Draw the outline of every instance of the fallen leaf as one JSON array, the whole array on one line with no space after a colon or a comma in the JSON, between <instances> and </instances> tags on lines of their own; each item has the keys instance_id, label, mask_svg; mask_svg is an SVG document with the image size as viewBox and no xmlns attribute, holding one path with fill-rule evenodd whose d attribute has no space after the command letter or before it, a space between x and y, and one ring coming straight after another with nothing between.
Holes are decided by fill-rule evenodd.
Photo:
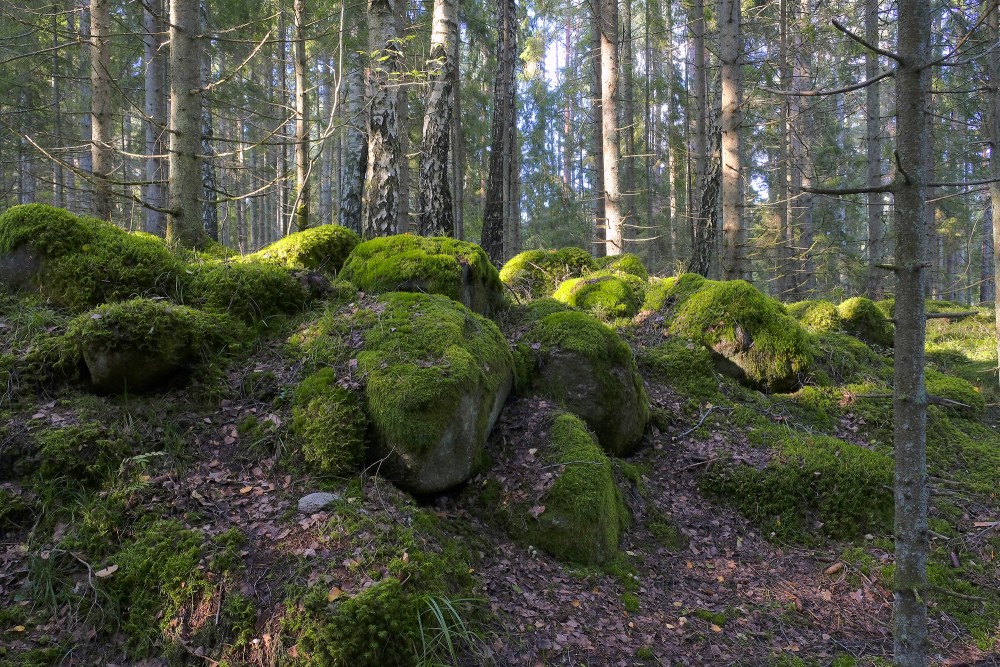
<instances>
[{"instance_id":1,"label":"fallen leaf","mask_svg":"<svg viewBox=\"0 0 1000 667\"><path fill-rule=\"evenodd\" d=\"M102 579L107 578L114 574L119 568L118 564L113 564L95 572L95 576Z\"/></svg>"},{"instance_id":2,"label":"fallen leaf","mask_svg":"<svg viewBox=\"0 0 1000 667\"><path fill-rule=\"evenodd\" d=\"M343 596L344 592L342 589L336 586L333 586L328 593L327 598L329 602L333 602Z\"/></svg>"}]
</instances>

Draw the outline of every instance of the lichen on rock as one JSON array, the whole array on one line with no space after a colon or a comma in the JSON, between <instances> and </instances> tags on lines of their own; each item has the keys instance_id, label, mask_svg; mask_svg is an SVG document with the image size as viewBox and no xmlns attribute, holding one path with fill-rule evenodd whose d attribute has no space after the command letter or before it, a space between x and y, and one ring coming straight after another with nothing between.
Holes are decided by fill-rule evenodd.
<instances>
[{"instance_id":1,"label":"lichen on rock","mask_svg":"<svg viewBox=\"0 0 1000 667\"><path fill-rule=\"evenodd\" d=\"M415 493L437 493L467 480L512 385L512 361L508 344L495 324L444 296L413 293L390 293L326 312L318 321L295 337L294 341L313 362L345 366L354 377L365 378L364 403L373 436L369 458L381 461L380 471L401 487Z\"/></svg>"},{"instance_id":2,"label":"lichen on rock","mask_svg":"<svg viewBox=\"0 0 1000 667\"><path fill-rule=\"evenodd\" d=\"M566 280L583 276L596 270L598 266L593 257L585 250L574 247L567 247L556 250L527 250L513 257L500 270L500 279L506 284L521 298L535 299L552 295L558 285Z\"/></svg>"},{"instance_id":3,"label":"lichen on rock","mask_svg":"<svg viewBox=\"0 0 1000 667\"><path fill-rule=\"evenodd\" d=\"M360 244L351 252L339 277L353 283L363 292L378 294L392 292L413 292L444 295L482 315L490 315L500 308L504 301L504 292L497 271L483 250L477 245L450 238L400 235L373 239Z\"/></svg>"},{"instance_id":4,"label":"lichen on rock","mask_svg":"<svg viewBox=\"0 0 1000 667\"><path fill-rule=\"evenodd\" d=\"M611 455L622 456L632 452L640 445L649 414L648 400L630 348L615 331L588 314L570 309L553 300L542 300L529 304L524 310L526 330L519 334L518 349L529 357L531 367L520 391L524 394L549 397L583 419L596 434L602 447Z\"/></svg>"}]
</instances>

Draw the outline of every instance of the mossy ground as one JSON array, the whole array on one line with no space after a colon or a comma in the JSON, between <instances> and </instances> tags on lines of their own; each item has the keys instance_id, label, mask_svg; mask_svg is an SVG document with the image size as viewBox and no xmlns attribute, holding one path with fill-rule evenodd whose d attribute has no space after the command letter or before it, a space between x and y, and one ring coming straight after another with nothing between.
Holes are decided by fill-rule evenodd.
<instances>
[{"instance_id":1,"label":"mossy ground","mask_svg":"<svg viewBox=\"0 0 1000 667\"><path fill-rule=\"evenodd\" d=\"M357 393L337 384L336 373L330 368L324 368L306 378L296 389L293 412L293 430L303 441L302 450L305 461L324 473L335 474L348 474L361 468L365 455L365 435L367 421L360 397Z\"/></svg>"},{"instance_id":2,"label":"mossy ground","mask_svg":"<svg viewBox=\"0 0 1000 667\"><path fill-rule=\"evenodd\" d=\"M894 326L872 300L862 297L855 297L845 301L838 305L837 312L844 330L867 343L884 347L893 347Z\"/></svg>"},{"instance_id":3,"label":"mossy ground","mask_svg":"<svg viewBox=\"0 0 1000 667\"><path fill-rule=\"evenodd\" d=\"M522 299L533 299L550 296L559 284L569 279L582 277L598 268L598 264L588 252L579 248L568 247L556 250L531 250L523 252L510 259L501 269L499 277L506 284Z\"/></svg>"}]
</instances>

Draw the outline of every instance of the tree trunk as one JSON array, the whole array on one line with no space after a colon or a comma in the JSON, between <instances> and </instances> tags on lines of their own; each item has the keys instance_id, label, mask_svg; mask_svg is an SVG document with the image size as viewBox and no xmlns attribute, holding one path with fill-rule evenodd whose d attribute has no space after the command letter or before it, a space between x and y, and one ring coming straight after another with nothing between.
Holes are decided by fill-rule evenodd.
<instances>
[{"instance_id":1,"label":"tree trunk","mask_svg":"<svg viewBox=\"0 0 1000 667\"><path fill-rule=\"evenodd\" d=\"M458 29L456 0L435 0L431 44L427 66L429 83L425 110L419 172L419 198L420 234L427 236L455 236L453 199L449 180L450 146L453 102L452 87L456 63L453 59L454 49Z\"/></svg>"},{"instance_id":2,"label":"tree trunk","mask_svg":"<svg viewBox=\"0 0 1000 667\"><path fill-rule=\"evenodd\" d=\"M310 227L310 201L309 174L310 169L309 106L306 62L305 13L305 0L294 0L293 8L294 16L294 71L296 91L295 98L295 142L296 184L293 217L296 230L301 231Z\"/></svg>"},{"instance_id":3,"label":"tree trunk","mask_svg":"<svg viewBox=\"0 0 1000 667\"><path fill-rule=\"evenodd\" d=\"M983 229L981 249L981 267L979 285L979 303L985 303L993 301L996 297L996 284L994 274L994 263L996 258L994 254L993 241L994 234L992 206L988 200L983 210ZM1000 351L1000 343L997 350Z\"/></svg>"},{"instance_id":4,"label":"tree trunk","mask_svg":"<svg viewBox=\"0 0 1000 667\"><path fill-rule=\"evenodd\" d=\"M991 148L990 157L991 176L995 179L1000 178L1000 53L993 49L987 59L988 73L988 85L990 96L989 102L988 133ZM989 187L989 191L992 222L992 238L994 277L994 290L996 325L997 350L1000 357L1000 298L996 298L1000 293L1000 246L1000 182L992 182ZM1000 20L996 0L992 0L990 4L991 11L988 18L991 44L1000 39Z\"/></svg>"},{"instance_id":5,"label":"tree trunk","mask_svg":"<svg viewBox=\"0 0 1000 667\"><path fill-rule=\"evenodd\" d=\"M214 136L213 118L202 93L201 113L202 119L201 135L202 161L202 188L204 199L202 206L202 225L208 237L214 241L219 242L219 231L217 193L217 179L214 161L214 149L212 143ZM200 88L211 83L212 73L211 50L204 47L201 51L200 66ZM206 0L200 0L199 7L200 27L202 32L207 34L209 30L206 5Z\"/></svg>"},{"instance_id":6,"label":"tree trunk","mask_svg":"<svg viewBox=\"0 0 1000 667\"><path fill-rule=\"evenodd\" d=\"M606 230L606 255L620 255L624 249L624 230L619 172L620 164L618 102L619 67L618 56L619 41L618 30L618 0L593 0L600 3L599 19L601 50L601 89L604 181Z\"/></svg>"},{"instance_id":7,"label":"tree trunk","mask_svg":"<svg viewBox=\"0 0 1000 667\"><path fill-rule=\"evenodd\" d=\"M709 219L710 209L705 208L708 185L708 168L709 143L707 77L705 57L705 25L703 0L694 0L691 11L690 22L692 48L694 52L693 64L694 128L692 139L692 149L694 153L694 163L695 181L691 199L692 223L692 254L688 264L688 270L707 276L709 272L711 253L711 246L714 242L710 238L713 225Z\"/></svg>"},{"instance_id":8,"label":"tree trunk","mask_svg":"<svg viewBox=\"0 0 1000 667\"><path fill-rule=\"evenodd\" d=\"M494 91L494 103L489 166L481 245L493 262L499 266L504 262L506 249L504 245L505 221L509 220L511 204L509 200L512 164L511 153L514 147L511 143L515 121L515 73L517 54L517 9L516 0L498 0L497 70Z\"/></svg>"},{"instance_id":9,"label":"tree trunk","mask_svg":"<svg viewBox=\"0 0 1000 667\"><path fill-rule=\"evenodd\" d=\"M154 0L144 7L144 76L145 148L147 156L145 160L145 175L148 183L145 187L145 200L152 208L147 208L145 215L145 231L163 237L165 233L166 219L164 212L155 209L165 207L164 186L165 178L162 155L166 155L166 147L163 140L165 120L165 84L163 56L160 51L163 43L161 22L162 2Z\"/></svg>"},{"instance_id":10,"label":"tree trunk","mask_svg":"<svg viewBox=\"0 0 1000 667\"><path fill-rule=\"evenodd\" d=\"M460 76L460 52L461 42L456 33L456 38L453 42L453 52L452 57L455 64L453 69L452 96L454 107L454 111L452 115L452 160L453 198L455 229L456 238L465 240L464 211L465 148L464 133L462 119Z\"/></svg>"},{"instance_id":11,"label":"tree trunk","mask_svg":"<svg viewBox=\"0 0 1000 667\"><path fill-rule=\"evenodd\" d=\"M402 59L397 28L399 19L396 10L398 0L368 0L368 16L371 51L374 55L369 66L368 158L361 234L367 239L395 234L400 224L400 200L407 195L401 190L399 170L403 158L400 140L400 129L397 114L398 90L393 80L399 73Z\"/></svg>"},{"instance_id":12,"label":"tree trunk","mask_svg":"<svg viewBox=\"0 0 1000 667\"><path fill-rule=\"evenodd\" d=\"M397 87L397 105L398 135L400 146L400 160L398 169L399 179L398 219L397 228L399 233L416 232L416 225L411 222L411 186L409 113L409 95L407 86L403 85ZM409 0L395 0L396 6L397 36L402 40L406 32L408 20L407 11ZM400 53L400 71L404 70L406 65Z\"/></svg>"},{"instance_id":13,"label":"tree trunk","mask_svg":"<svg viewBox=\"0 0 1000 667\"><path fill-rule=\"evenodd\" d=\"M62 92L60 84L62 77L60 73L58 43L59 38L58 25L59 3L52 3L50 25L53 51L51 61L52 73L51 80L53 131L54 146L58 149L63 140L62 113ZM58 207L65 207L65 177L62 162L58 160L53 160L52 168L53 204Z\"/></svg>"},{"instance_id":14,"label":"tree trunk","mask_svg":"<svg viewBox=\"0 0 1000 667\"><path fill-rule=\"evenodd\" d=\"M930 26L930 0L912 0L899 4L897 52L901 57L895 78L896 94L897 156L900 174L894 188L894 211L896 234L896 289L894 363L895 537L896 567L894 585L894 659L896 667L924 667L927 663L927 614L928 496L926 462L926 413L927 401L924 378L925 308L925 282L922 275L926 260L926 167L929 163L929 130L927 114L930 72L926 65L929 56Z\"/></svg>"},{"instance_id":15,"label":"tree trunk","mask_svg":"<svg viewBox=\"0 0 1000 667\"><path fill-rule=\"evenodd\" d=\"M624 184L623 198L622 243L622 250L625 250L630 234L627 230L636 228L636 209L635 205L636 189L635 160L636 153L635 128L634 58L631 2L627 0L622 5L622 37L621 42L622 64L621 70L622 82L622 114L624 121L622 125L623 145L622 167Z\"/></svg>"},{"instance_id":16,"label":"tree trunk","mask_svg":"<svg viewBox=\"0 0 1000 667\"><path fill-rule=\"evenodd\" d=\"M882 298L882 275L876 265L882 263L884 258L884 239L885 229L882 221L883 197L882 193L868 193L867 199L868 257L869 264L866 292L869 298L877 300ZM882 179L881 154L881 111L880 84L877 82L866 87L866 135L867 187L872 188L879 187ZM865 0L865 37L869 44L878 45L879 40L878 17L879 0ZM879 63L878 54L867 50L865 64L866 79L870 79L876 75Z\"/></svg>"},{"instance_id":17,"label":"tree trunk","mask_svg":"<svg viewBox=\"0 0 1000 667\"><path fill-rule=\"evenodd\" d=\"M778 289L779 297L785 297L789 294L793 279L791 272L790 188L789 129L789 111L790 103L787 98L783 98L780 104L778 134L779 151L777 175L778 187L778 226L777 243ZM788 53L788 11L787 0L779 0L779 61L778 65L780 88L786 91L792 87L792 79Z\"/></svg>"},{"instance_id":18,"label":"tree trunk","mask_svg":"<svg viewBox=\"0 0 1000 667\"><path fill-rule=\"evenodd\" d=\"M340 224L361 235L362 229L362 197L368 161L368 144L364 127L365 121L363 116L365 107L364 82L361 59L356 49L351 49L347 61L346 70L347 90L346 110L348 117L344 140L345 144L345 154L342 165L340 208ZM352 38L357 39L356 28L352 32Z\"/></svg>"},{"instance_id":19,"label":"tree trunk","mask_svg":"<svg viewBox=\"0 0 1000 667\"><path fill-rule=\"evenodd\" d=\"M199 31L198 0L170 0L170 105L168 121L170 142L169 157L168 207L170 211L167 220L166 236L168 243L185 247L201 248L206 240L199 214L198 196L202 187L200 163L201 139L201 96L199 89L200 62L197 36Z\"/></svg>"},{"instance_id":20,"label":"tree trunk","mask_svg":"<svg viewBox=\"0 0 1000 667\"><path fill-rule=\"evenodd\" d=\"M94 177L93 214L103 220L111 220L111 190L108 180L112 170L113 151L112 146L112 110L111 50L110 37L111 29L110 0L90 0L90 39L91 109L92 120L91 133L92 172Z\"/></svg>"},{"instance_id":21,"label":"tree trunk","mask_svg":"<svg viewBox=\"0 0 1000 667\"><path fill-rule=\"evenodd\" d=\"M333 206L333 185L334 175L335 141L329 137L325 137L322 142L322 167L319 192L319 208L320 224L325 224L334 219L335 212ZM320 75L322 79L322 110L317 115L325 121L329 121L331 128L333 119L332 115L335 111L335 104L333 76L333 70L330 57L323 57L319 58L321 68Z\"/></svg>"},{"instance_id":22,"label":"tree trunk","mask_svg":"<svg viewBox=\"0 0 1000 667\"><path fill-rule=\"evenodd\" d=\"M722 273L725 280L746 278L743 211L744 201L742 162L742 112L743 82L740 58L741 52L741 8L739 0L720 0L718 9L719 23L719 55L721 63L722 108L721 121L721 166L722 214L724 249L722 260Z\"/></svg>"},{"instance_id":23,"label":"tree trunk","mask_svg":"<svg viewBox=\"0 0 1000 667\"><path fill-rule=\"evenodd\" d=\"M606 252L607 227L606 222L607 198L604 186L604 149L602 103L602 85L600 12L597 4L598 0L590 0L591 14L591 43L590 58L593 69L593 75L591 87L592 112L594 175L594 205L593 244L592 254L596 257L604 256Z\"/></svg>"}]
</instances>

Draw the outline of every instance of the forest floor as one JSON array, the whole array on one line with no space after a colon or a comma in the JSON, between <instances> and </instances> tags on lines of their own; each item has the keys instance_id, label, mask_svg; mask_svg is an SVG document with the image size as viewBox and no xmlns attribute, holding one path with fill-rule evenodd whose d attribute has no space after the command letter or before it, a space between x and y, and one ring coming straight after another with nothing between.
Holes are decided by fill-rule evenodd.
<instances>
[{"instance_id":1,"label":"forest floor","mask_svg":"<svg viewBox=\"0 0 1000 667\"><path fill-rule=\"evenodd\" d=\"M474 588L467 610L482 621L464 649L460 665L730 665L881 665L892 652L891 596L881 572L893 559L884 533L849 542L821 540L812 545L784 543L699 489L701 477L713 461L736 458L761 467L769 457L748 442L746 428L729 423L727 409L705 404L693 411L671 386L646 379L652 404L673 418L652 428L643 447L627 463L638 473L620 479L633 520L621 544L622 556L610 569L566 565L509 536L488 520L474 493L483 475L454 493L417 503L369 471L355 480L315 480L283 465L283 425L291 418L280 388L294 385L299 371L274 344L220 379L222 388L197 397L187 389L125 400L100 399L100 407L75 395L48 396L11 408L2 447L11 450L26 433L99 419L136 439L156 441L155 456L137 457L118 469L119 485L79 496L80 507L0 529L0 663L15 665L269 665L304 656L289 626L288 590L321 586L330 601L360 592L385 570L388 558L407 560L412 544L459 542L468 548ZM119 498L126 523L147 515L166 516L214 537L236 528L242 536L237 573L224 579L208 571L206 587L216 594L197 598L139 659L103 585L120 576L100 548L64 540L77 523L95 522L108 498ZM965 559L986 559L994 574L1000 503L962 502L961 533L933 538L958 568ZM934 665L1000 665L998 653L981 649L962 625L931 601L932 656ZM223 660L208 643L229 595L238 594L253 602L253 624ZM491 447L515 450L538 429L538 405L512 399L491 438ZM298 498L317 490L332 490L340 498L331 508L309 515L296 511ZM0 488L41 508L69 504L67 498L45 497L9 479ZM864 420L847 413L837 427L861 443L867 435ZM129 532L112 521L100 533L112 545ZM977 609L980 595L945 591ZM790 416L777 408L768 415L777 424L790 424ZM413 530L427 519L433 524L433 539ZM267 376L268 387L250 386Z\"/></svg>"}]
</instances>

